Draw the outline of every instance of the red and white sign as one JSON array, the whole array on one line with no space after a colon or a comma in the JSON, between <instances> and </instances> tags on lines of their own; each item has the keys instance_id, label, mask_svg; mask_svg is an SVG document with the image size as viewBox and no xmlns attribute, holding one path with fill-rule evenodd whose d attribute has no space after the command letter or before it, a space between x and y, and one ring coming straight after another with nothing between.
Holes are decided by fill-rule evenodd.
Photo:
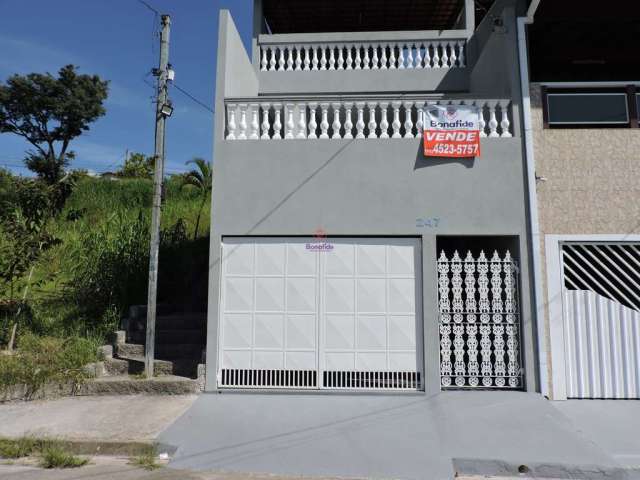
<instances>
[{"instance_id":1,"label":"red and white sign","mask_svg":"<svg viewBox=\"0 0 640 480\"><path fill-rule=\"evenodd\" d=\"M447 157L464 158L480 156L480 112L477 107L461 105L430 105L425 110L426 115L424 129L424 155L432 157Z\"/></svg>"}]
</instances>

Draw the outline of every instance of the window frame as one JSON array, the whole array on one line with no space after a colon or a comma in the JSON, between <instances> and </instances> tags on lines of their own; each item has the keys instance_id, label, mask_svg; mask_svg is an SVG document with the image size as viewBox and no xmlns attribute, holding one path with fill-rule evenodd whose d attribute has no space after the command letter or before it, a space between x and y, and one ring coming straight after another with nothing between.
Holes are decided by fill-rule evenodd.
<instances>
[{"instance_id":1,"label":"window frame","mask_svg":"<svg viewBox=\"0 0 640 480\"><path fill-rule=\"evenodd\" d=\"M592 87L586 86L564 87L560 88L556 87L543 85L541 88L541 94L543 117L543 129L574 129L639 128L639 117L640 89L633 84L611 87ZM627 122L552 122L549 113L549 97L555 95L624 95L626 99L626 104Z\"/></svg>"}]
</instances>

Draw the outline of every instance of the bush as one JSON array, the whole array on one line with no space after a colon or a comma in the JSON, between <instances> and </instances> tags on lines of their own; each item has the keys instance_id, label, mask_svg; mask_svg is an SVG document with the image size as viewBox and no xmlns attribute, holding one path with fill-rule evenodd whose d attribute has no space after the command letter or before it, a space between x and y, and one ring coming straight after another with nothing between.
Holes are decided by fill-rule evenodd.
<instances>
[{"instance_id":1,"label":"bush","mask_svg":"<svg viewBox=\"0 0 640 480\"><path fill-rule=\"evenodd\" d=\"M12 439L0 438L0 458L10 459L14 459L26 457L32 454L38 447L38 441L29 437L23 437L18 439Z\"/></svg>"},{"instance_id":2,"label":"bush","mask_svg":"<svg viewBox=\"0 0 640 480\"><path fill-rule=\"evenodd\" d=\"M39 337L30 333L19 336L18 349L15 354L0 356L0 391L15 385L27 385L27 395L31 396L47 383L52 382L73 382L78 384L84 381L88 376L82 367L97 360L97 343L89 339L77 337L73 337L66 339L51 337Z\"/></svg>"},{"instance_id":3,"label":"bush","mask_svg":"<svg viewBox=\"0 0 640 480\"><path fill-rule=\"evenodd\" d=\"M54 468L75 468L83 466L88 463L88 459L79 457L67 452L66 450L59 445L54 444L44 448L42 452L42 456L40 464L41 467L49 469Z\"/></svg>"}]
</instances>

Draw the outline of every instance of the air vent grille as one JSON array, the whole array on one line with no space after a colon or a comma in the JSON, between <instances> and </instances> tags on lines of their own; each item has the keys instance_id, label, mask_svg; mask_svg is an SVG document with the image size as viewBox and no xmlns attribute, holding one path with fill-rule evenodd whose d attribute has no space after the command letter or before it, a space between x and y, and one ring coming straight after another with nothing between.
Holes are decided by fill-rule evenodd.
<instances>
[{"instance_id":1,"label":"air vent grille","mask_svg":"<svg viewBox=\"0 0 640 480\"><path fill-rule=\"evenodd\" d=\"M314 370L279 370L239 369L222 369L221 374L221 386L225 387L268 388L295 388L299 389L308 388L317 388L317 372Z\"/></svg>"},{"instance_id":2,"label":"air vent grille","mask_svg":"<svg viewBox=\"0 0 640 480\"><path fill-rule=\"evenodd\" d=\"M380 371L359 372L357 371L325 371L323 374L323 384L324 388L345 389L390 390L419 390L421 381L419 372L402 372Z\"/></svg>"}]
</instances>

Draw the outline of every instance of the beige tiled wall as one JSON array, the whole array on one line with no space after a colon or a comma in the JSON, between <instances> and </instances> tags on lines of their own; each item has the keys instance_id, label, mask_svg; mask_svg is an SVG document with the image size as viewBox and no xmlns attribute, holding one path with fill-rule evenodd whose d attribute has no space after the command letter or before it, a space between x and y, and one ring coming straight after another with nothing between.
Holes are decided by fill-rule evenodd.
<instances>
[{"instance_id":1,"label":"beige tiled wall","mask_svg":"<svg viewBox=\"0 0 640 480\"><path fill-rule=\"evenodd\" d=\"M546 265L544 236L550 234L640 234L640 129L544 129L540 85L531 84L532 125L535 153L536 175L547 180L537 182L537 189L541 238L543 289L544 300L547 305ZM548 309L545 309L545 329L549 346ZM551 379L552 358L548 358L549 374Z\"/></svg>"}]
</instances>

